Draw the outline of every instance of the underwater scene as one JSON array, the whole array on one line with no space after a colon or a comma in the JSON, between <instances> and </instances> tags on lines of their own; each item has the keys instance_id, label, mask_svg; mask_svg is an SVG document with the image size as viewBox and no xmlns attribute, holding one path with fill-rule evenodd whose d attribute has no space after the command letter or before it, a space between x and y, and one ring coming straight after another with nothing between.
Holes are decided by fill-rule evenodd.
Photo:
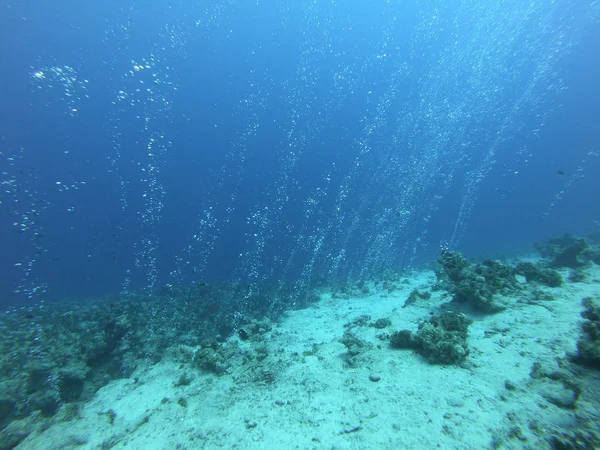
<instances>
[{"instance_id":1,"label":"underwater scene","mask_svg":"<svg viewBox=\"0 0 600 450\"><path fill-rule=\"evenodd\" d=\"M3 0L0 11L0 450L389 449L522 449L575 450L600 449L600 0L110 0L100 2Z\"/></svg>"}]
</instances>

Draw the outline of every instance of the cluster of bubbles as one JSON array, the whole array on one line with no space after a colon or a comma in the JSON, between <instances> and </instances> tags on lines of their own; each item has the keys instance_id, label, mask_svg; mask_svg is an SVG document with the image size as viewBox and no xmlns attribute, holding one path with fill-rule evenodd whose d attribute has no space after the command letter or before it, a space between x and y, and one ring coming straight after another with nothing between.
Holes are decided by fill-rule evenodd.
<instances>
[{"instance_id":1,"label":"cluster of bubbles","mask_svg":"<svg viewBox=\"0 0 600 450\"><path fill-rule=\"evenodd\" d=\"M232 1L211 1L189 7L183 21L180 16L171 23L166 22L159 31L154 43L147 42L156 49L148 57L130 60L130 69L120 76L121 86L113 102L114 107L109 120L112 128L113 153L110 157L112 170L117 179L121 197L121 209L127 222L137 224L137 239L134 243L135 253L132 267L127 270L123 282L123 291L127 292L132 286L140 287L139 279L145 279L143 287L154 288L158 282L158 251L160 244L160 236L157 230L163 219L163 211L166 194L162 172L164 166L168 160L172 144L167 134L167 129L174 119L172 111L178 88L174 68L188 58L187 46L193 36L206 37L232 6ZM199 213L194 233L189 239L189 244L178 252L170 272L172 281L181 283L190 282L181 275L191 269L200 278L207 265L212 246L219 233L213 207L205 201ZM130 52L129 45L137 27L134 19L123 17L107 31L105 41L107 45L116 46L123 55ZM231 160L239 157L235 148L230 151ZM166 8L165 19L171 15L171 8ZM231 173L223 169L223 173Z\"/></svg>"},{"instance_id":2,"label":"cluster of bubbles","mask_svg":"<svg viewBox=\"0 0 600 450\"><path fill-rule=\"evenodd\" d=\"M46 251L41 240L45 232L43 225L39 219L42 214L49 206L46 193L41 191L36 187L35 176L28 171L24 149L20 148L16 152L8 154L0 152L0 156L3 160L3 170L0 174L0 184L1 188L0 205L7 208L11 212L12 218L12 227L17 236L18 240L30 243L31 247L30 251L20 259L13 262L14 267L21 273L19 283L14 292L31 299L45 293L49 286L36 275L33 270L40 256Z\"/></svg>"},{"instance_id":3,"label":"cluster of bubbles","mask_svg":"<svg viewBox=\"0 0 600 450\"><path fill-rule=\"evenodd\" d=\"M241 90L231 121L244 124L231 135L222 165L214 170L200 200L195 224L185 246L177 251L169 274L176 283L201 280L238 209L244 183L249 181L247 153L261 144L260 130L266 126L274 88L282 89L283 106L279 112L276 166L258 202L248 206L232 284L248 284L247 296L260 292L268 281L277 280L277 296L287 296L283 303L299 302L321 279L358 278L380 273L390 267L409 267L421 252L438 245L432 242L432 222L445 203L451 200L459 205L443 239L446 246L455 247L466 231L480 185L495 164L498 153L509 150L512 137L523 130L525 120L534 114L542 128L551 98L564 89L558 67L582 33L584 15L599 17L598 7L593 4L567 15L568 1L494 1L486 3L430 1L407 13L405 6L388 2L375 8L369 33L355 29L357 21L344 3L274 1L279 20L273 27L273 52L288 30L292 16L300 38L294 42L294 73L281 84L275 83L265 67L252 73L253 81ZM168 126L174 119L178 88L176 66L192 56L186 50L192 39L209 39L212 28L226 24L234 4L230 2L207 2L185 18L168 23L160 29L154 51L128 59L127 69L117 77L120 85L113 98L109 121L112 135L111 169L119 187L121 211L126 220L137 225L132 266L127 269L123 285L125 291L143 278L150 289L160 283L158 254L161 243L159 231L168 197L163 172L173 150ZM77 101L86 96L86 84L70 66L42 68L30 74L37 89L59 88L71 114L78 112ZM131 54L132 21L124 18L107 32L106 43L116 43L121 54ZM327 140L331 125L355 106L362 111L331 143ZM307 180L304 166L320 157L316 149L329 153ZM1 183L9 190L17 181L8 178ZM23 219L20 226L27 228L32 225ZM24 210L20 217L34 217ZM294 289L285 288L291 279Z\"/></svg>"},{"instance_id":4,"label":"cluster of bubbles","mask_svg":"<svg viewBox=\"0 0 600 450\"><path fill-rule=\"evenodd\" d=\"M388 51L382 60L387 67L388 81L372 116L366 119L362 135L357 141L359 155L340 192L341 202L335 209L343 211L333 229L338 234L333 240L331 266L338 272L345 259L352 266L349 275L357 277L395 267L410 265L419 250L426 250L431 221L453 187L460 186L460 205L456 219L447 238L449 247L455 247L465 233L479 186L494 165L497 152L507 150L513 136L522 129L525 118L537 113L542 127L549 100L563 89L557 65L579 36L571 30L581 29L574 16L560 23L565 3L523 2L512 1L478 5L466 2L459 5L436 2L420 12L410 55L403 55ZM400 46L391 33L383 41L387 49ZM416 72L419 65L421 74L417 84L408 76Z\"/></svg>"},{"instance_id":5,"label":"cluster of bubbles","mask_svg":"<svg viewBox=\"0 0 600 450\"><path fill-rule=\"evenodd\" d=\"M156 252L159 244L155 229L161 220L166 192L161 179L161 167L167 156L171 143L165 136L164 127L169 123L174 93L177 89L170 77L171 68L155 55L151 55L138 61L131 61L130 70L123 75L123 85L113 102L115 109L111 116L113 149L114 153L111 158L111 166L117 177L120 188L122 212L128 213L130 209L130 202L134 201L141 206L136 207L139 212L133 220L138 221L139 239L135 242L136 252L134 265L144 271L150 289L157 284L157 261ZM131 184L141 186L141 190L132 189ZM131 282L128 276L123 283L128 286ZM127 149L123 150L123 142L127 142ZM134 198L130 198L132 190L136 193ZM122 158L125 150L127 159Z\"/></svg>"},{"instance_id":6,"label":"cluster of bubbles","mask_svg":"<svg viewBox=\"0 0 600 450\"><path fill-rule=\"evenodd\" d=\"M69 202L60 204L67 205L62 212L68 214L75 211L77 202L77 192L86 186L87 181L55 181L49 186L40 181L38 171L30 166L26 149L20 148L12 152L0 152L0 156L4 170L0 173L0 207L4 207L11 215L13 236L12 243L30 249L25 253L12 262L13 267L21 274L18 286L14 289L14 293L22 295L30 299L38 297L48 291L48 283L34 270L40 259L47 255L48 249L45 242L46 230L44 215L50 211L57 212L54 203L59 203L51 201L50 196L56 194L62 196L73 194L68 198Z\"/></svg>"},{"instance_id":7,"label":"cluster of bubbles","mask_svg":"<svg viewBox=\"0 0 600 450\"><path fill-rule=\"evenodd\" d=\"M50 200L55 193L59 195L73 194L86 185L86 181L64 180L56 179L49 181L48 174L44 173L31 162L29 153L45 149L33 147L45 145L45 142L34 142L25 147L20 146L11 148L9 141L2 138L0 152L2 160L2 171L0 175L0 205L9 212L13 234L11 245L24 250L19 254L14 254L11 264L13 272L19 278L13 293L30 299L39 298L49 290L48 282L36 269L42 260L47 259L48 249L45 237L47 233L45 217L46 212L56 212L54 203ZM34 93L41 97L44 107L62 111L69 120L79 112L81 103L88 98L88 80L81 77L74 68L68 65L50 65L30 71L29 78ZM71 213L76 209L77 198L72 196L68 199L73 202L65 207L64 213ZM69 150L63 150L65 155L69 155ZM63 207L63 202L55 202Z\"/></svg>"},{"instance_id":8,"label":"cluster of bubbles","mask_svg":"<svg viewBox=\"0 0 600 450\"><path fill-rule=\"evenodd\" d=\"M300 58L295 77L286 83L286 113L279 168L262 204L257 204L248 219L246 250L241 253L240 272L257 283L273 277L277 261L282 265L279 280L294 268L300 269L300 293L312 286L314 273L326 270L330 279L340 276L361 277L395 267L410 265L420 250L427 249L431 221L453 187L462 186L460 208L446 241L454 248L465 232L479 186L495 162L495 153L506 149L513 135L520 131L527 115L545 109L547 99L563 89L556 64L568 52L577 36L567 34L573 23L556 23L564 5L515 1L478 5L465 2L458 7L437 1L417 13L417 25L409 47L395 36L400 34L402 9L388 4L380 38L364 45L371 50L349 62L335 50L346 35L339 31L352 29L338 6L306 5L303 11L305 31L299 45ZM335 164L323 171L322 184L306 195L299 189L304 183L296 169L308 149L321 136L335 113L347 105L348 96L365 95L369 105L362 130L349 152L355 159L338 187L329 184ZM383 74L388 82L376 92L359 90L371 73ZM305 214L301 224L284 227L288 207L301 207ZM284 251L274 259L265 259L269 242L277 242ZM318 89L333 80L333 88L326 94ZM324 198L335 196L333 204L322 206ZM423 73L415 85L414 75L418 70Z\"/></svg>"},{"instance_id":9,"label":"cluster of bubbles","mask_svg":"<svg viewBox=\"0 0 600 450\"><path fill-rule=\"evenodd\" d=\"M264 98L256 94L259 86L252 86L252 90L243 98L237 104L232 117L243 118L244 126L231 141L227 148L223 164L216 170L203 195L203 206L197 217L193 235L186 246L178 253L176 268L171 274L176 282L183 282L186 273L192 272L195 280L202 279L214 253L215 245L222 234L225 226L229 224L236 209L240 191L243 187L247 149L257 134L260 126L260 114L265 112ZM240 252L240 259L248 255ZM245 263L245 269L249 264Z\"/></svg>"},{"instance_id":10,"label":"cluster of bubbles","mask_svg":"<svg viewBox=\"0 0 600 450\"><path fill-rule=\"evenodd\" d=\"M33 69L30 75L30 79L36 90L47 93L57 90L59 95L59 99L61 104L67 107L65 114L72 116L76 115L79 111L79 105L82 99L88 98L87 86L90 80L80 78L76 70L72 66L65 65L63 66L47 66L40 69ZM46 107L50 107L54 99L49 98L46 103Z\"/></svg>"}]
</instances>

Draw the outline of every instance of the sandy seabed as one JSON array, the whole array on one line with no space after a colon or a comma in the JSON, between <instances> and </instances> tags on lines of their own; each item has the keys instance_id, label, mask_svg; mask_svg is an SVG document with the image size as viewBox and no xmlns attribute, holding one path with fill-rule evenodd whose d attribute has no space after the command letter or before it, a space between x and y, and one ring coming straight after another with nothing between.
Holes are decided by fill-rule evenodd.
<instances>
[{"instance_id":1,"label":"sandy seabed","mask_svg":"<svg viewBox=\"0 0 600 450\"><path fill-rule=\"evenodd\" d=\"M537 301L516 298L508 309L491 315L465 311L473 321L469 329L469 355L462 365L435 365L411 350L392 349L386 336L394 330L416 330L419 322L434 313L455 308L447 292L433 290L431 298L403 306L412 289L429 290L436 282L435 272L426 270L408 275L398 291L370 290L369 295L344 300L323 292L320 300L307 309L287 312L279 322L261 329L260 339L241 340L239 334L228 339L241 355L260 355L259 360L240 357L221 375L193 368L184 357L195 349L175 349L159 363L138 368L131 378L113 381L98 391L72 420L55 424L26 438L17 449L351 449L422 449L555 448L548 437L578 431L582 426L599 432L600 398L600 373L587 368L564 369L567 354L576 352L576 344L581 334L582 298L596 296L600 290L600 268L595 265L586 270L586 282L565 282L561 288L538 287L554 298ZM339 341L348 328L365 343L361 353L350 360L347 347ZM577 380L579 396L565 380L547 374L567 372ZM382 330L364 323L363 316L368 314L370 323L386 317L393 324ZM569 270L561 272L566 281Z\"/></svg>"}]
</instances>

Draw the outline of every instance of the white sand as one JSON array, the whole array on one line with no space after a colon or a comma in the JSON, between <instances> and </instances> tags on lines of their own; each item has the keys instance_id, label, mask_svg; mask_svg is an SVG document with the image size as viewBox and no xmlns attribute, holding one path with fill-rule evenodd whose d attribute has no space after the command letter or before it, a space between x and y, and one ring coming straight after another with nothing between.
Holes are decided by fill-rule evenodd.
<instances>
[{"instance_id":1,"label":"white sand","mask_svg":"<svg viewBox=\"0 0 600 450\"><path fill-rule=\"evenodd\" d=\"M28 436L18 449L98 449L112 440L114 449L428 449L491 449L493 439L503 443L499 448L548 448L543 431L575 425L577 415L595 407L584 391L576 410L563 409L547 401L540 393L544 389L561 389L561 383L546 379L534 380L529 376L534 361L551 371L557 367L557 359L574 350L580 333L581 299L599 293L600 272L596 266L587 269L588 279L582 283L569 283L558 289L540 288L556 297L533 305L522 300L506 311L491 315L472 315L469 342L471 352L464 367L433 365L412 351L391 349L386 341L379 340L375 335L405 328L416 330L419 321L451 299L441 291L433 292L431 300L420 300L405 308L401 308L413 288L428 289L436 280L432 271L414 274L403 288L392 293L374 291L367 297L343 300L324 293L320 302L305 310L290 312L265 335L269 355L261 364L277 374L273 383L257 383L248 376L249 364L236 366L229 373L220 376L193 369L189 363L184 369L172 358L137 370L132 379L116 381L104 386L82 410L79 419L56 424L43 432ZM368 327L354 327L354 333L374 346L360 356L358 368L346 367L347 349L339 341L345 330L344 325L366 313L373 319L389 317L394 325L384 330ZM189 386L173 386L182 373L196 374ZM242 353L258 345L235 337ZM505 388L506 379L516 385L516 391ZM115 412L113 424L109 420L108 410ZM187 406L179 405L178 398L186 398ZM370 375L381 377L379 382L370 381ZM535 425L540 430L536 436L530 427Z\"/></svg>"}]
</instances>

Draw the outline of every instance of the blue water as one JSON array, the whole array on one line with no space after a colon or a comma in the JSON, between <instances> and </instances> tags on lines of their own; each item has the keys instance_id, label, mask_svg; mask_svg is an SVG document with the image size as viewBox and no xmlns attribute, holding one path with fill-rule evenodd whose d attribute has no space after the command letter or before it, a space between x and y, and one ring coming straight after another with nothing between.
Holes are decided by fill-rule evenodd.
<instances>
[{"instance_id":1,"label":"blue water","mask_svg":"<svg viewBox=\"0 0 600 450\"><path fill-rule=\"evenodd\" d=\"M586 233L598 230L600 211L595 198L600 191L600 60L600 5L588 2L457 1L393 2L256 0L236 2L77 2L7 1L1 7L0 202L0 304L4 306L67 298L89 298L117 292L209 280L248 283L258 289L265 283L287 283L304 292L325 281L365 277L387 270L403 270L432 260L446 246L476 257L530 249L532 242L567 232Z\"/></svg>"}]
</instances>

